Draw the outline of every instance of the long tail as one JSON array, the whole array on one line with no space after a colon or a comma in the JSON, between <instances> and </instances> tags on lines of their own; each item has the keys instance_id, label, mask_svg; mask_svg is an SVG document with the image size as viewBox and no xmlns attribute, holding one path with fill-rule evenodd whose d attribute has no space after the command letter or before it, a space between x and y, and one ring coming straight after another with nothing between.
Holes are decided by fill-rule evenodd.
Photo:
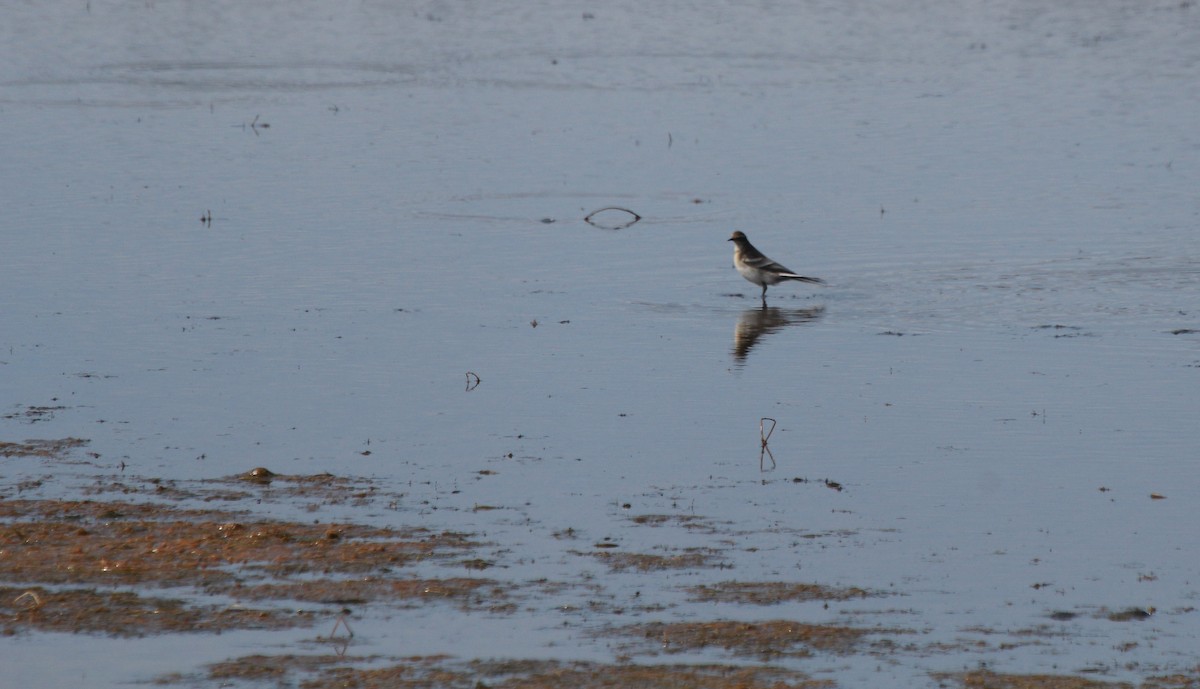
<instances>
[{"instance_id":1,"label":"long tail","mask_svg":"<svg viewBox=\"0 0 1200 689\"><path fill-rule=\"evenodd\" d=\"M781 273L780 277L787 280L794 280L814 284L823 284L825 281L819 278L802 276L800 275L785 273Z\"/></svg>"}]
</instances>

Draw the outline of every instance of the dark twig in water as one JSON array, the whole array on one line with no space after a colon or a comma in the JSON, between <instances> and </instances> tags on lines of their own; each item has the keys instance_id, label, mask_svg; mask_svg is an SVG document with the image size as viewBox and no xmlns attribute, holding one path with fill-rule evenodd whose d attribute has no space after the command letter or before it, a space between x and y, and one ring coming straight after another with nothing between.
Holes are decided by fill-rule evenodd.
<instances>
[{"instance_id":1,"label":"dark twig in water","mask_svg":"<svg viewBox=\"0 0 1200 689\"><path fill-rule=\"evenodd\" d=\"M466 391L471 391L479 386L481 379L476 373L469 371L466 374Z\"/></svg>"},{"instance_id":2,"label":"dark twig in water","mask_svg":"<svg viewBox=\"0 0 1200 689\"><path fill-rule=\"evenodd\" d=\"M768 417L762 417L760 420L760 438L761 442L760 457L760 471L767 471L764 462L765 457L770 459L770 470L776 469L776 463L768 444L769 439L775 429L777 423L775 419ZM765 427L765 422L770 421L771 425L769 431Z\"/></svg>"},{"instance_id":3,"label":"dark twig in water","mask_svg":"<svg viewBox=\"0 0 1200 689\"><path fill-rule=\"evenodd\" d=\"M628 228L642 219L640 215L628 209L619 207L605 207L596 210L585 216L584 221L598 228L605 229L618 230ZM612 224L599 223L594 220L595 216L606 211L617 211L625 213L632 217L627 222Z\"/></svg>"},{"instance_id":4,"label":"dark twig in water","mask_svg":"<svg viewBox=\"0 0 1200 689\"><path fill-rule=\"evenodd\" d=\"M760 435L762 447L766 448L770 437L774 430L777 423L775 419L768 417L762 417L760 420ZM770 429L764 431L766 421L770 421L771 425Z\"/></svg>"},{"instance_id":5,"label":"dark twig in water","mask_svg":"<svg viewBox=\"0 0 1200 689\"><path fill-rule=\"evenodd\" d=\"M251 122L240 125L244 130L248 128L257 136L259 133L259 129L265 129L270 128L270 124L265 122L259 122L260 116L256 114L255 118ZM232 125L236 127L237 125Z\"/></svg>"}]
</instances>

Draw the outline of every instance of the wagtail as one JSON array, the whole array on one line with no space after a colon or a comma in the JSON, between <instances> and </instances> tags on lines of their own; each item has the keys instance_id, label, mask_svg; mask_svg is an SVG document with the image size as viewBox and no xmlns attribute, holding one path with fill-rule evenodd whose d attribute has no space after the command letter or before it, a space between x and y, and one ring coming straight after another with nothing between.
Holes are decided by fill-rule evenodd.
<instances>
[{"instance_id":1,"label":"wagtail","mask_svg":"<svg viewBox=\"0 0 1200 689\"><path fill-rule=\"evenodd\" d=\"M788 280L793 280L816 284L824 283L820 278L808 277L797 274L784 266L770 259L755 248L741 231L734 231L728 241L735 242L733 265L745 279L762 287L762 299L764 303L767 287Z\"/></svg>"}]
</instances>

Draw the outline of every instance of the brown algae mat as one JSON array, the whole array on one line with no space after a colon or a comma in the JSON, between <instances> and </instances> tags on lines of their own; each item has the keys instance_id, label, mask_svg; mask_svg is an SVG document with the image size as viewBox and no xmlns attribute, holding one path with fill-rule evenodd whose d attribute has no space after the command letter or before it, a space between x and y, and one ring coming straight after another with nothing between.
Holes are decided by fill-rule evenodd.
<instances>
[{"instance_id":1,"label":"brown algae mat","mask_svg":"<svg viewBox=\"0 0 1200 689\"><path fill-rule=\"evenodd\" d=\"M0 499L0 577L6 580L65 584L230 587L249 578L321 573L349 574L372 572L435 557L450 557L473 545L462 534L411 529L402 530L345 524L310 524L260 519L244 514L215 510L178 509L165 505L116 502Z\"/></svg>"},{"instance_id":2,"label":"brown algae mat","mask_svg":"<svg viewBox=\"0 0 1200 689\"><path fill-rule=\"evenodd\" d=\"M232 629L278 629L311 624L311 614L303 612L192 604L176 599L149 597L126 591L98 591L94 589L48 590L42 587L20 588L0 587L0 634L11 635L23 630L34 629L41 631L76 633L104 633L123 637L186 632L219 632Z\"/></svg>"},{"instance_id":3,"label":"brown algae mat","mask_svg":"<svg viewBox=\"0 0 1200 689\"><path fill-rule=\"evenodd\" d=\"M269 682L271 686L297 686L307 689L319 689L332 686L357 689L557 689L568 686L577 689L800 689L830 689L839 686L834 679L815 679L801 672L768 665L740 666L717 664L640 664L555 661L551 660L463 661L444 656L416 657L393 659L381 667L361 668L374 658L328 655L250 655L209 666L201 676L176 676L159 678L158 684L209 682L222 686L229 682ZM1115 683L1068 675L1034 675L1004 674L984 670L933 675L939 686L951 689L1195 689L1200 686L1198 678L1174 675L1149 678L1140 684Z\"/></svg>"},{"instance_id":4,"label":"brown algae mat","mask_svg":"<svg viewBox=\"0 0 1200 689\"><path fill-rule=\"evenodd\" d=\"M335 686L358 689L481 689L560 689L567 686L576 689L681 689L817 689L837 686L830 680L814 680L802 673L774 667L739 667L715 664L699 665L643 665L553 661L549 660L461 661L442 656L397 659L388 665L366 669L357 666L370 659L333 656L287 656L250 656L210 666L203 678L160 678L160 684L206 679L211 682L250 681L268 681L277 686L296 686L313 689Z\"/></svg>"},{"instance_id":5,"label":"brown algae mat","mask_svg":"<svg viewBox=\"0 0 1200 689\"><path fill-rule=\"evenodd\" d=\"M229 629L273 629L309 625L334 613L280 609L281 600L336 606L386 599L398 605L437 600L492 609L504 605L505 590L490 579L469 577L437 579L406 577L400 568L428 560L456 562L477 545L464 534L415 528L394 529L342 523L305 523L261 518L244 511L186 508L157 502L0 498L0 579L15 586L0 587L0 632L8 635L36 630L129 636L181 632L214 632ZM298 491L324 485L326 492L346 488L341 482L302 476L292 482ZM256 607L202 602L215 594L260 604ZM123 491L178 499L178 492L152 489ZM181 599L154 595L154 589L192 590ZM51 444L26 442L20 452L33 455ZM217 479L211 490L221 494L230 480Z\"/></svg>"},{"instance_id":6,"label":"brown algae mat","mask_svg":"<svg viewBox=\"0 0 1200 689\"><path fill-rule=\"evenodd\" d=\"M855 587L845 588L838 588L809 583L779 582L747 582L728 581L715 584L694 586L687 589L696 601L768 605L791 601L842 601L868 597L871 593L864 589Z\"/></svg>"},{"instance_id":7,"label":"brown algae mat","mask_svg":"<svg viewBox=\"0 0 1200 689\"><path fill-rule=\"evenodd\" d=\"M852 652L863 637L877 630L829 624L811 624L790 620L771 620L755 622L721 620L697 622L654 622L621 628L614 631L624 636L641 637L668 653L691 651L713 647L723 649L736 655L769 658L782 656L805 657L815 652L846 653ZM897 630L879 630L893 632Z\"/></svg>"},{"instance_id":8,"label":"brown algae mat","mask_svg":"<svg viewBox=\"0 0 1200 689\"><path fill-rule=\"evenodd\" d=\"M667 554L600 551L586 554L607 565L612 571L618 572L633 569L643 572L662 570L708 568L721 566L720 554L715 550L694 548Z\"/></svg>"},{"instance_id":9,"label":"brown algae mat","mask_svg":"<svg viewBox=\"0 0 1200 689\"><path fill-rule=\"evenodd\" d=\"M89 444L87 440L78 438L69 437L61 439L34 439L21 442L8 442L0 441L0 457L34 457L62 459L67 451Z\"/></svg>"},{"instance_id":10,"label":"brown algae mat","mask_svg":"<svg viewBox=\"0 0 1200 689\"><path fill-rule=\"evenodd\" d=\"M936 673L934 677L945 682L950 682L963 689L1195 689L1200 686L1200 677L1194 676L1170 675L1149 677L1143 683L1107 682L1078 676L1066 675L1032 674L1027 675L999 673L983 670L961 673Z\"/></svg>"}]
</instances>

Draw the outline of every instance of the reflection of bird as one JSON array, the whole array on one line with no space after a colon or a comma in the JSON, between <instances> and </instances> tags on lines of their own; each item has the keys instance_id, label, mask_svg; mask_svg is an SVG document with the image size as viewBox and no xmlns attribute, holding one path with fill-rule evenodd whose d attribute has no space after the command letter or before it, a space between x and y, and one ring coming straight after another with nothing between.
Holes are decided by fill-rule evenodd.
<instances>
[{"instance_id":1,"label":"reflection of bird","mask_svg":"<svg viewBox=\"0 0 1200 689\"><path fill-rule=\"evenodd\" d=\"M735 329L733 355L738 362L744 362L750 351L761 337L778 331L787 326L810 322L820 317L825 309L821 307L806 309L785 309L763 306L764 307L746 309L740 314Z\"/></svg>"},{"instance_id":2,"label":"reflection of bird","mask_svg":"<svg viewBox=\"0 0 1200 689\"><path fill-rule=\"evenodd\" d=\"M767 287L788 280L793 280L817 284L824 282L819 278L807 277L799 275L764 255L751 244L744 233L735 230L729 240L735 243L733 265L745 279L762 287L762 299L764 303Z\"/></svg>"}]
</instances>

